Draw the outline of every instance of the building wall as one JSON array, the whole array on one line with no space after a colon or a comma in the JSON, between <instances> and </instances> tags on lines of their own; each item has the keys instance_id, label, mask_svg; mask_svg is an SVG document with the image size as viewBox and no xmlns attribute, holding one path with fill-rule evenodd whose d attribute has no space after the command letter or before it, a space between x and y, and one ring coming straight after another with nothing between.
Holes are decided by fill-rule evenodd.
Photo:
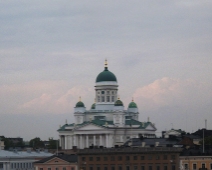
<instances>
[{"instance_id":1,"label":"building wall","mask_svg":"<svg viewBox=\"0 0 212 170\"><path fill-rule=\"evenodd\" d=\"M179 148L168 149L164 148L112 148L110 149L91 149L79 150L78 155L78 166L80 170L150 170L154 170L158 168L156 167L160 167L160 170L178 170L179 166Z\"/></svg>"},{"instance_id":2,"label":"building wall","mask_svg":"<svg viewBox=\"0 0 212 170\"><path fill-rule=\"evenodd\" d=\"M184 168L184 169L195 170L195 164L196 166L196 170L200 170L198 169L203 168L203 163L204 165L204 167L208 169L206 170L212 170L212 156L181 156L180 159L180 166Z\"/></svg>"},{"instance_id":3,"label":"building wall","mask_svg":"<svg viewBox=\"0 0 212 170\"><path fill-rule=\"evenodd\" d=\"M35 170L56 170L57 167L57 170L77 170L77 165L60 164L39 164L35 165Z\"/></svg>"}]
</instances>

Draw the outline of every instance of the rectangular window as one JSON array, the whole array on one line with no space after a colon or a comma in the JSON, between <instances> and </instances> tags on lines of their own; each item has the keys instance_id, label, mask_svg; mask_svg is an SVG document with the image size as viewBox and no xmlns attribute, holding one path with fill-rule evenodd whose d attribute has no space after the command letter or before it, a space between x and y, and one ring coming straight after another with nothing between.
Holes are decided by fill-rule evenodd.
<instances>
[{"instance_id":1,"label":"rectangular window","mask_svg":"<svg viewBox=\"0 0 212 170\"><path fill-rule=\"evenodd\" d=\"M212 164L210 164L210 169L212 170Z\"/></svg>"},{"instance_id":2,"label":"rectangular window","mask_svg":"<svg viewBox=\"0 0 212 170\"><path fill-rule=\"evenodd\" d=\"M197 165L196 164L193 164L193 170L196 170L197 169ZM211 166L211 169L212 169L212 166ZM211 164L212 165L212 164Z\"/></svg>"},{"instance_id":3,"label":"rectangular window","mask_svg":"<svg viewBox=\"0 0 212 170\"><path fill-rule=\"evenodd\" d=\"M150 164L148 170L152 170L152 166Z\"/></svg>"},{"instance_id":4,"label":"rectangular window","mask_svg":"<svg viewBox=\"0 0 212 170\"><path fill-rule=\"evenodd\" d=\"M160 166L158 164L156 167L156 170L160 170Z\"/></svg>"},{"instance_id":5,"label":"rectangular window","mask_svg":"<svg viewBox=\"0 0 212 170\"><path fill-rule=\"evenodd\" d=\"M176 170L176 166L174 165L172 165L172 170Z\"/></svg>"},{"instance_id":6,"label":"rectangular window","mask_svg":"<svg viewBox=\"0 0 212 170\"><path fill-rule=\"evenodd\" d=\"M108 170L107 165L106 167L105 165L104 170Z\"/></svg>"},{"instance_id":7,"label":"rectangular window","mask_svg":"<svg viewBox=\"0 0 212 170\"><path fill-rule=\"evenodd\" d=\"M65 166L64 168L63 166L63 170L66 170Z\"/></svg>"},{"instance_id":8,"label":"rectangular window","mask_svg":"<svg viewBox=\"0 0 212 170\"><path fill-rule=\"evenodd\" d=\"M40 168L40 170L43 170L43 168Z\"/></svg>"},{"instance_id":9,"label":"rectangular window","mask_svg":"<svg viewBox=\"0 0 212 170\"><path fill-rule=\"evenodd\" d=\"M137 156L134 156L133 159L136 160L137 160Z\"/></svg>"},{"instance_id":10,"label":"rectangular window","mask_svg":"<svg viewBox=\"0 0 212 170\"><path fill-rule=\"evenodd\" d=\"M202 164L202 168L205 168L205 164L203 162Z\"/></svg>"},{"instance_id":11,"label":"rectangular window","mask_svg":"<svg viewBox=\"0 0 212 170\"><path fill-rule=\"evenodd\" d=\"M164 165L164 170L168 170L167 167L167 165Z\"/></svg>"},{"instance_id":12,"label":"rectangular window","mask_svg":"<svg viewBox=\"0 0 212 170\"><path fill-rule=\"evenodd\" d=\"M89 170L93 170L93 167L89 167Z\"/></svg>"},{"instance_id":13,"label":"rectangular window","mask_svg":"<svg viewBox=\"0 0 212 170\"><path fill-rule=\"evenodd\" d=\"M110 91L107 91L107 94L110 94Z\"/></svg>"},{"instance_id":14,"label":"rectangular window","mask_svg":"<svg viewBox=\"0 0 212 170\"><path fill-rule=\"evenodd\" d=\"M165 155L163 156L164 160L167 160L167 155Z\"/></svg>"},{"instance_id":15,"label":"rectangular window","mask_svg":"<svg viewBox=\"0 0 212 170\"><path fill-rule=\"evenodd\" d=\"M118 159L120 162L122 160L122 156L119 156Z\"/></svg>"},{"instance_id":16,"label":"rectangular window","mask_svg":"<svg viewBox=\"0 0 212 170\"><path fill-rule=\"evenodd\" d=\"M146 158L143 156L141 156L141 160L144 160Z\"/></svg>"},{"instance_id":17,"label":"rectangular window","mask_svg":"<svg viewBox=\"0 0 212 170\"><path fill-rule=\"evenodd\" d=\"M98 102L100 102L100 96L98 96Z\"/></svg>"},{"instance_id":18,"label":"rectangular window","mask_svg":"<svg viewBox=\"0 0 212 170\"><path fill-rule=\"evenodd\" d=\"M104 157L104 161L107 161L108 159L108 157Z\"/></svg>"},{"instance_id":19,"label":"rectangular window","mask_svg":"<svg viewBox=\"0 0 212 170\"><path fill-rule=\"evenodd\" d=\"M160 159L160 156L158 155L156 155L155 159L158 160Z\"/></svg>"},{"instance_id":20,"label":"rectangular window","mask_svg":"<svg viewBox=\"0 0 212 170\"><path fill-rule=\"evenodd\" d=\"M145 166L143 164L141 167L141 170L145 170Z\"/></svg>"},{"instance_id":21,"label":"rectangular window","mask_svg":"<svg viewBox=\"0 0 212 170\"><path fill-rule=\"evenodd\" d=\"M102 98L102 101L100 102L105 102L105 97L104 96L100 97Z\"/></svg>"},{"instance_id":22,"label":"rectangular window","mask_svg":"<svg viewBox=\"0 0 212 170\"><path fill-rule=\"evenodd\" d=\"M171 155L171 159L174 160L175 160L176 156L175 158L175 155Z\"/></svg>"},{"instance_id":23,"label":"rectangular window","mask_svg":"<svg viewBox=\"0 0 212 170\"><path fill-rule=\"evenodd\" d=\"M138 166L134 166L134 170L138 170Z\"/></svg>"},{"instance_id":24,"label":"rectangular window","mask_svg":"<svg viewBox=\"0 0 212 170\"><path fill-rule=\"evenodd\" d=\"M55 170L60 170L57 168L55 168Z\"/></svg>"},{"instance_id":25,"label":"rectangular window","mask_svg":"<svg viewBox=\"0 0 212 170\"><path fill-rule=\"evenodd\" d=\"M111 170L115 170L115 166L113 166L115 165L111 166Z\"/></svg>"},{"instance_id":26,"label":"rectangular window","mask_svg":"<svg viewBox=\"0 0 212 170\"><path fill-rule=\"evenodd\" d=\"M184 168L187 169L188 169L188 164L184 164Z\"/></svg>"},{"instance_id":27,"label":"rectangular window","mask_svg":"<svg viewBox=\"0 0 212 170\"><path fill-rule=\"evenodd\" d=\"M84 157L82 157L82 161L85 161L87 159Z\"/></svg>"},{"instance_id":28,"label":"rectangular window","mask_svg":"<svg viewBox=\"0 0 212 170\"><path fill-rule=\"evenodd\" d=\"M130 160L130 156L126 156L126 159L127 161Z\"/></svg>"},{"instance_id":29,"label":"rectangular window","mask_svg":"<svg viewBox=\"0 0 212 170\"><path fill-rule=\"evenodd\" d=\"M110 102L110 96L107 96L107 102Z\"/></svg>"},{"instance_id":30,"label":"rectangular window","mask_svg":"<svg viewBox=\"0 0 212 170\"><path fill-rule=\"evenodd\" d=\"M51 168L48 168L48 170L51 170Z\"/></svg>"},{"instance_id":31,"label":"rectangular window","mask_svg":"<svg viewBox=\"0 0 212 170\"><path fill-rule=\"evenodd\" d=\"M126 166L126 170L130 170L130 166Z\"/></svg>"},{"instance_id":32,"label":"rectangular window","mask_svg":"<svg viewBox=\"0 0 212 170\"><path fill-rule=\"evenodd\" d=\"M112 102L116 101L115 100L115 97L113 95L112 97Z\"/></svg>"},{"instance_id":33,"label":"rectangular window","mask_svg":"<svg viewBox=\"0 0 212 170\"><path fill-rule=\"evenodd\" d=\"M150 154L148 157L148 160L152 160L152 156Z\"/></svg>"},{"instance_id":34,"label":"rectangular window","mask_svg":"<svg viewBox=\"0 0 212 170\"><path fill-rule=\"evenodd\" d=\"M97 170L100 170L100 167L98 165Z\"/></svg>"},{"instance_id":35,"label":"rectangular window","mask_svg":"<svg viewBox=\"0 0 212 170\"><path fill-rule=\"evenodd\" d=\"M101 91L101 94L105 94L105 92L103 91Z\"/></svg>"},{"instance_id":36,"label":"rectangular window","mask_svg":"<svg viewBox=\"0 0 212 170\"><path fill-rule=\"evenodd\" d=\"M93 157L89 157L89 161L93 161Z\"/></svg>"},{"instance_id":37,"label":"rectangular window","mask_svg":"<svg viewBox=\"0 0 212 170\"><path fill-rule=\"evenodd\" d=\"M75 168L73 167L71 167L71 170L75 170ZM85 170L85 168L83 169Z\"/></svg>"},{"instance_id":38,"label":"rectangular window","mask_svg":"<svg viewBox=\"0 0 212 170\"><path fill-rule=\"evenodd\" d=\"M100 161L100 157L96 157L96 161Z\"/></svg>"},{"instance_id":39,"label":"rectangular window","mask_svg":"<svg viewBox=\"0 0 212 170\"><path fill-rule=\"evenodd\" d=\"M111 156L111 161L115 161L115 157L113 156Z\"/></svg>"},{"instance_id":40,"label":"rectangular window","mask_svg":"<svg viewBox=\"0 0 212 170\"><path fill-rule=\"evenodd\" d=\"M122 170L122 166L120 165L119 164L118 170Z\"/></svg>"}]
</instances>

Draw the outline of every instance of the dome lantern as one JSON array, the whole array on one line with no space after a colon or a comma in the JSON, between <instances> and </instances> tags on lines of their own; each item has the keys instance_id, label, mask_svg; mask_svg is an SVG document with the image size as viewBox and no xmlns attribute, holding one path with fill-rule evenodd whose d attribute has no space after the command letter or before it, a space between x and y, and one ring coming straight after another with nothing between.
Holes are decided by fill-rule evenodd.
<instances>
[{"instance_id":1,"label":"dome lantern","mask_svg":"<svg viewBox=\"0 0 212 170\"><path fill-rule=\"evenodd\" d=\"M116 76L114 74L108 70L108 65L107 60L105 60L105 64L104 71L103 71L100 73L99 74L96 79L96 84L97 82L112 81L117 82Z\"/></svg>"}]
</instances>

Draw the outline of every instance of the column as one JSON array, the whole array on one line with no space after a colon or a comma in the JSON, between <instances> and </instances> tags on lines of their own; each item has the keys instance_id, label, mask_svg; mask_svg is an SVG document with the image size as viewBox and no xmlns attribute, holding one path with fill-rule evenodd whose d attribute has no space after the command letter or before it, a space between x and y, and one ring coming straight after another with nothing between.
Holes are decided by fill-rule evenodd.
<instances>
[{"instance_id":1,"label":"column","mask_svg":"<svg viewBox=\"0 0 212 170\"><path fill-rule=\"evenodd\" d=\"M106 134L106 147L110 147L108 145L108 134Z\"/></svg>"},{"instance_id":2,"label":"column","mask_svg":"<svg viewBox=\"0 0 212 170\"><path fill-rule=\"evenodd\" d=\"M124 143L123 142L123 136L120 136L120 142Z\"/></svg>"},{"instance_id":3,"label":"column","mask_svg":"<svg viewBox=\"0 0 212 170\"><path fill-rule=\"evenodd\" d=\"M96 146L96 137L97 136L93 135L93 145Z\"/></svg>"},{"instance_id":4,"label":"column","mask_svg":"<svg viewBox=\"0 0 212 170\"><path fill-rule=\"evenodd\" d=\"M66 138L67 144L67 149L70 149L70 144L69 139L70 141L70 136L67 136L67 140Z\"/></svg>"},{"instance_id":5,"label":"column","mask_svg":"<svg viewBox=\"0 0 212 170\"><path fill-rule=\"evenodd\" d=\"M65 149L65 136L63 134L62 141L62 149Z\"/></svg>"},{"instance_id":6,"label":"column","mask_svg":"<svg viewBox=\"0 0 212 170\"><path fill-rule=\"evenodd\" d=\"M64 136L64 149L67 149L67 136Z\"/></svg>"},{"instance_id":7,"label":"column","mask_svg":"<svg viewBox=\"0 0 212 170\"><path fill-rule=\"evenodd\" d=\"M83 149L83 141L82 137L84 136L80 135L80 140L79 144L80 142L79 147L81 149Z\"/></svg>"},{"instance_id":8,"label":"column","mask_svg":"<svg viewBox=\"0 0 212 170\"><path fill-rule=\"evenodd\" d=\"M89 145L89 138L87 134L86 136L86 146L88 149Z\"/></svg>"},{"instance_id":9,"label":"column","mask_svg":"<svg viewBox=\"0 0 212 170\"><path fill-rule=\"evenodd\" d=\"M76 145L77 147L76 143L76 135L73 136L74 143L73 141L75 147Z\"/></svg>"},{"instance_id":10,"label":"column","mask_svg":"<svg viewBox=\"0 0 212 170\"><path fill-rule=\"evenodd\" d=\"M59 135L59 145L61 148L62 144L62 137L63 136Z\"/></svg>"},{"instance_id":11,"label":"column","mask_svg":"<svg viewBox=\"0 0 212 170\"><path fill-rule=\"evenodd\" d=\"M73 147L73 137L71 135L69 139L69 144L71 150Z\"/></svg>"},{"instance_id":12,"label":"column","mask_svg":"<svg viewBox=\"0 0 212 170\"><path fill-rule=\"evenodd\" d=\"M108 134L108 146L109 148L112 147L113 143L112 135L110 134Z\"/></svg>"},{"instance_id":13,"label":"column","mask_svg":"<svg viewBox=\"0 0 212 170\"><path fill-rule=\"evenodd\" d=\"M102 146L103 146L102 135L100 135L99 138L99 145Z\"/></svg>"}]
</instances>

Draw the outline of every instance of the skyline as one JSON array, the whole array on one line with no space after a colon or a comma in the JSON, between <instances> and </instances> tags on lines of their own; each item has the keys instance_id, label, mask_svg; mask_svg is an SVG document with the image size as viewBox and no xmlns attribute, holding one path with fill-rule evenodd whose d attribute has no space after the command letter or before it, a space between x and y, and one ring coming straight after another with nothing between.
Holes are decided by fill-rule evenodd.
<instances>
[{"instance_id":1,"label":"skyline","mask_svg":"<svg viewBox=\"0 0 212 170\"><path fill-rule=\"evenodd\" d=\"M47 0L43 1L29 2L25 0L0 2L0 16L1 20L0 33L0 70L0 98L1 118L0 123L1 135L8 137L22 137L26 140L39 137L44 140L50 137L59 138L56 130L68 120L68 124L74 122L73 109L80 95L87 109L93 104L95 95L94 88L96 76L104 69L104 60L108 59L108 69L115 74L118 80L120 97L126 109L133 97L139 108L139 121L146 121L149 116L151 122L155 123L158 130L157 136L163 130L168 130L172 128L185 130L191 132L205 127L205 119L207 119L208 129L212 129L211 123L212 119L211 113L212 109L211 101L212 97L212 66L211 50L212 43L211 24L212 15L211 10L212 2L192 0L185 1L181 0L171 2L166 0L162 2L154 1L149 2L143 1L109 1L102 3L98 1L84 1L70 2L66 0L60 2Z\"/></svg>"}]
</instances>

